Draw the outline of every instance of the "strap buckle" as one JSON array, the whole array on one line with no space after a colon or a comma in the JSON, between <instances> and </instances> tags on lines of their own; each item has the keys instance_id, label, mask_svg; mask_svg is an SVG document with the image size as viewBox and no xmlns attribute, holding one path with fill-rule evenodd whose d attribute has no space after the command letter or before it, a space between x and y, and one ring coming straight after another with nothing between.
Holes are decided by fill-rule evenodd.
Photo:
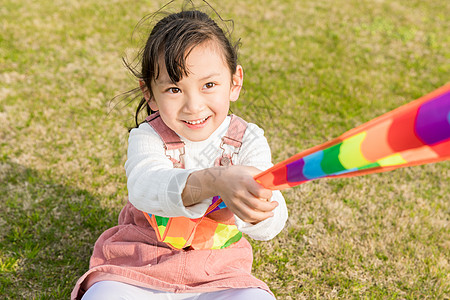
<instances>
[{"instance_id":1,"label":"strap buckle","mask_svg":"<svg viewBox=\"0 0 450 300\"><path fill-rule=\"evenodd\" d=\"M173 163L175 168L184 168L183 164L181 162L181 157L185 155L185 146L184 148L185 143L183 141L179 141L179 142L168 142L164 144L164 150L166 157L168 157ZM180 142L184 145L183 146L178 148L172 149L170 150L175 150L180 149L181 154L180 152L178 159L178 160L175 159L167 153L168 147L167 145L170 144L180 144Z\"/></svg>"},{"instance_id":2,"label":"strap buckle","mask_svg":"<svg viewBox=\"0 0 450 300\"><path fill-rule=\"evenodd\" d=\"M228 166L232 164L232 160L233 156L239 153L241 148L242 142L232 138L225 136L224 136L220 145L220 149L222 149L222 153L220 159L219 157L219 161L220 165L224 166ZM231 154L226 154L226 150L224 146L224 144L226 144L235 148L235 149ZM230 140L232 140L227 142L226 139Z\"/></svg>"}]
</instances>

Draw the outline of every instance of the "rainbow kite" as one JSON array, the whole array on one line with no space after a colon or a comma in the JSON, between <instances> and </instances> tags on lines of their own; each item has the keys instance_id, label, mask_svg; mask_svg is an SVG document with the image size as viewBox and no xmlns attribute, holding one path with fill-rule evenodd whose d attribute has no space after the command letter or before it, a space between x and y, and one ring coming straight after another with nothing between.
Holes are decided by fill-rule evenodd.
<instances>
[{"instance_id":1,"label":"rainbow kite","mask_svg":"<svg viewBox=\"0 0 450 300\"><path fill-rule=\"evenodd\" d=\"M436 162L450 159L450 83L431 93L355 128L335 139L297 154L265 171L255 176L255 180L268 189L277 190L298 185L311 180L327 177L349 177L372 173L389 171L397 168Z\"/></svg>"}]
</instances>

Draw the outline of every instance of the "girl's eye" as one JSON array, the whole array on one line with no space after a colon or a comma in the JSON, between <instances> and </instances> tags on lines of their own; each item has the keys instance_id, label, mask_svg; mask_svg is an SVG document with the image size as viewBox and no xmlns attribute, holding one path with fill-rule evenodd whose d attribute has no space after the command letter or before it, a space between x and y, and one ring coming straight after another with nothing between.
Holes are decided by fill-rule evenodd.
<instances>
[{"instance_id":1,"label":"girl's eye","mask_svg":"<svg viewBox=\"0 0 450 300\"><path fill-rule=\"evenodd\" d=\"M179 93L182 91L178 88L174 87L167 89L168 92L174 94Z\"/></svg>"},{"instance_id":2,"label":"girl's eye","mask_svg":"<svg viewBox=\"0 0 450 300\"><path fill-rule=\"evenodd\" d=\"M216 84L212 82L208 82L210 83L206 83L204 86L204 88L209 89L215 86Z\"/></svg>"}]
</instances>

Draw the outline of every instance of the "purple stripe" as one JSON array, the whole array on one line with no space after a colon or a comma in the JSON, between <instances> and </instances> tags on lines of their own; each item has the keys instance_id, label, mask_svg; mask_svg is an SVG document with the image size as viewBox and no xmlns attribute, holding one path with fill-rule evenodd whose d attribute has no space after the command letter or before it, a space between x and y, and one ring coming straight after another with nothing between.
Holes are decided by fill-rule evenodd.
<instances>
[{"instance_id":1,"label":"purple stripe","mask_svg":"<svg viewBox=\"0 0 450 300\"><path fill-rule=\"evenodd\" d=\"M294 182L305 181L309 180L303 174L304 161L302 157L301 159L298 160L286 165L287 170L286 172L287 180L290 182Z\"/></svg>"},{"instance_id":2,"label":"purple stripe","mask_svg":"<svg viewBox=\"0 0 450 300\"><path fill-rule=\"evenodd\" d=\"M418 110L415 126L415 132L418 138L428 145L433 145L450 138L450 124L449 120L450 108L450 91L449 91L428 102L421 105Z\"/></svg>"},{"instance_id":3,"label":"purple stripe","mask_svg":"<svg viewBox=\"0 0 450 300\"><path fill-rule=\"evenodd\" d=\"M218 206L208 213L208 214L221 209L225 207L221 207L221 204L225 202L222 202L222 203L218 205ZM214 205L214 203L218 201L220 198L220 196L214 196L212 200L212 204L210 206Z\"/></svg>"}]
</instances>

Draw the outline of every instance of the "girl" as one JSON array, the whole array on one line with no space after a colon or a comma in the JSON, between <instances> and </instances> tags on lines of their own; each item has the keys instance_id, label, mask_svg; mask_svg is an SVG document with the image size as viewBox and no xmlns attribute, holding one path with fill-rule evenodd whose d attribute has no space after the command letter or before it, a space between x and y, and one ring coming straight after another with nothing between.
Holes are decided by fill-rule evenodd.
<instances>
[{"instance_id":1,"label":"girl","mask_svg":"<svg viewBox=\"0 0 450 300\"><path fill-rule=\"evenodd\" d=\"M270 150L261 128L228 113L231 102L238 99L243 82L243 69L237 62L236 50L219 26L206 14L196 10L190 10L168 15L155 24L142 53L142 72L138 76L143 98L136 112L136 127L130 131L128 157L125 167L128 180L129 201L119 215L119 225L104 232L96 242L90 262L90 270L79 279L72 293L72 299L251 299L275 299L267 285L250 274L253 257L250 245L241 233L258 240L270 240L283 229L287 218L286 204L280 192L264 189L252 177L271 166ZM138 125L137 116L143 106L147 107L148 115L146 121Z\"/></svg>"}]
</instances>

